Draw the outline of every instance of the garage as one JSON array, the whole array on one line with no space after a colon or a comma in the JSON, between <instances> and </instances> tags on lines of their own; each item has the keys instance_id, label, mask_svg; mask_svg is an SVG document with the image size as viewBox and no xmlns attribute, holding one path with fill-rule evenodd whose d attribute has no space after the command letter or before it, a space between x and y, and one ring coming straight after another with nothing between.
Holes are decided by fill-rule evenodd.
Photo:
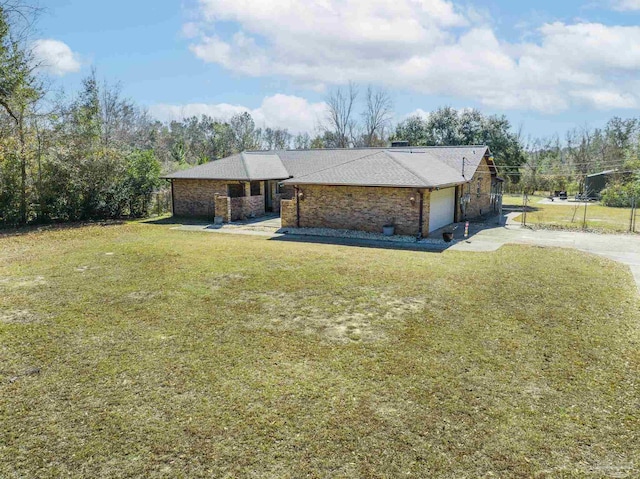
<instances>
[{"instance_id":1,"label":"garage","mask_svg":"<svg viewBox=\"0 0 640 479\"><path fill-rule=\"evenodd\" d=\"M429 233L448 225L454 222L455 208L455 187L431 191L431 200L429 218Z\"/></svg>"}]
</instances>

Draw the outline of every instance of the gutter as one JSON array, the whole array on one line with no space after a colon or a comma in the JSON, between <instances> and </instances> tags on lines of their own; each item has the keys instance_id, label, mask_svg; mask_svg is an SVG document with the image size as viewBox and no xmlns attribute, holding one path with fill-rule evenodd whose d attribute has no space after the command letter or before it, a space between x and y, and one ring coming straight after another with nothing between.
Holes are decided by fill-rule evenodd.
<instances>
[{"instance_id":1,"label":"gutter","mask_svg":"<svg viewBox=\"0 0 640 479\"><path fill-rule=\"evenodd\" d=\"M298 186L294 186L295 195L296 201L296 227L300 229L300 211L299 200L300 202L299 194L299 190Z\"/></svg>"},{"instance_id":2,"label":"gutter","mask_svg":"<svg viewBox=\"0 0 640 479\"><path fill-rule=\"evenodd\" d=\"M424 191L420 190L418 191L419 197L419 224L417 240L421 240L423 236L423 209L424 199L423 192Z\"/></svg>"},{"instance_id":3,"label":"gutter","mask_svg":"<svg viewBox=\"0 0 640 479\"><path fill-rule=\"evenodd\" d=\"M174 188L174 184L173 179L170 180L171 184L171 196L172 208L171 213L172 211L172 216L175 216L175 201Z\"/></svg>"}]
</instances>

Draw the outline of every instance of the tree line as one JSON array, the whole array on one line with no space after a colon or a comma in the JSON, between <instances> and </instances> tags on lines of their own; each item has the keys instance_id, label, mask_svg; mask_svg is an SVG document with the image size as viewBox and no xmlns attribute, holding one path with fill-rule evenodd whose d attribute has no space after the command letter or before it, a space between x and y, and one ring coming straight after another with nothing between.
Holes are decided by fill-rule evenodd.
<instances>
[{"instance_id":1,"label":"tree line","mask_svg":"<svg viewBox=\"0 0 640 479\"><path fill-rule=\"evenodd\" d=\"M156 192L167 187L160 174L201 164L247 150L374 147L385 146L396 140L406 141L410 146L487 145L492 149L501 175L512 189L566 189L574 183L579 190L586 174L602 168L638 169L640 121L614 118L602 129L572 131L563 142L559 138L524 141L505 116L486 115L477 110L459 110L445 106L424 116L414 115L395 124L392 98L386 90L369 87L362 89L355 84L331 90L326 98L326 111L313 132L292 133L283 128L259 127L247 111L224 120L204 115L164 123L152 118L147 111L123 96L120 85L99 81L94 70L85 78L79 91L71 95L57 94L30 52L30 33L37 11L16 0L0 0L0 225L146 216L149 212ZM619 196L635 187L633 174L620 177Z\"/></svg>"},{"instance_id":2,"label":"tree line","mask_svg":"<svg viewBox=\"0 0 640 479\"><path fill-rule=\"evenodd\" d=\"M623 119L615 116L601 128L582 127L570 130L563 140L558 136L545 139L530 139L526 147L526 162L519 168L503 172L512 179L511 188L530 193L536 191L568 191L572 193L587 194L585 182L587 175L607 171L609 182L602 194L602 203L607 206L626 207L630 206L634 198L640 201L640 119L636 118Z\"/></svg>"}]
</instances>

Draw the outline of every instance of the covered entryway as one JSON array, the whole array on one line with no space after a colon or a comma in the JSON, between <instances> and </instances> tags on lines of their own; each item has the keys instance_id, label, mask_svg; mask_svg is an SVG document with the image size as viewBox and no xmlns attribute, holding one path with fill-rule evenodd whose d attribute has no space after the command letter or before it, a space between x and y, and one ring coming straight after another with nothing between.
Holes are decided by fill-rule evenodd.
<instances>
[{"instance_id":1,"label":"covered entryway","mask_svg":"<svg viewBox=\"0 0 640 479\"><path fill-rule=\"evenodd\" d=\"M431 191L429 219L429 233L448 225L454 222L455 208L455 187Z\"/></svg>"}]
</instances>

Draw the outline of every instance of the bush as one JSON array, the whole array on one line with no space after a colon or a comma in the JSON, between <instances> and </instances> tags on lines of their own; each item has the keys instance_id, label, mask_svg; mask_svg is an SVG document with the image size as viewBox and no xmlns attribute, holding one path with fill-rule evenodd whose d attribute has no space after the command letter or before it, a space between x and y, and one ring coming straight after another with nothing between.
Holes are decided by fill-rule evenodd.
<instances>
[{"instance_id":1,"label":"bush","mask_svg":"<svg viewBox=\"0 0 640 479\"><path fill-rule=\"evenodd\" d=\"M640 200L640 184L639 180L634 182L626 183L616 183L609 186L601 192L601 201L604 206L615 207L624 207L626 208L631 207L633 197L636 198L636 205Z\"/></svg>"}]
</instances>

